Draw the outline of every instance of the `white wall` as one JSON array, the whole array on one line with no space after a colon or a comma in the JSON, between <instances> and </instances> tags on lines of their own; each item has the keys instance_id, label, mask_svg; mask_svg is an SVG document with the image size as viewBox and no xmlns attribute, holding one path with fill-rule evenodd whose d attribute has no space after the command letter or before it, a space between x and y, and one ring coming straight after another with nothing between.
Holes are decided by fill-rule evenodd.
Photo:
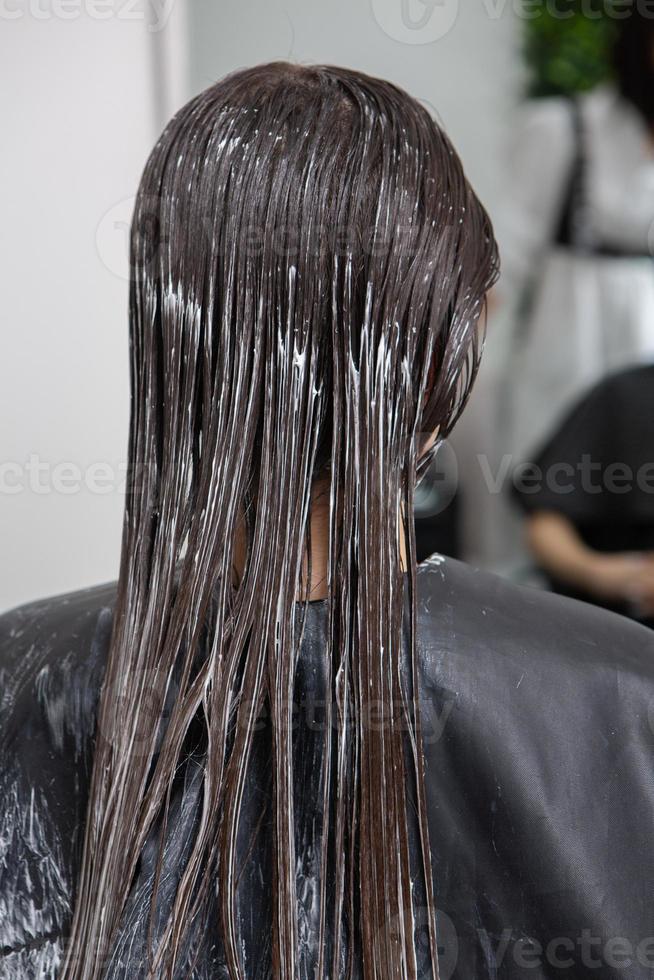
<instances>
[{"instance_id":1,"label":"white wall","mask_svg":"<svg viewBox=\"0 0 654 980\"><path fill-rule=\"evenodd\" d=\"M0 216L3 231L0 253L2 348L0 370L0 609L29 599L110 579L117 576L123 496L118 485L106 493L91 492L85 483L90 465L99 462L117 468L125 456L128 416L127 283L123 273L130 202L147 155L157 134L171 86L154 85L155 69L167 33L148 29L157 26L146 10L117 1L107 19L97 19L93 5L72 0L65 9L46 0L11 0L0 8L0 122L3 142L0 158ZM25 469L31 458L41 471ZM97 489L107 487L95 472Z\"/></svg>"},{"instance_id":2,"label":"white wall","mask_svg":"<svg viewBox=\"0 0 654 980\"><path fill-rule=\"evenodd\" d=\"M197 92L230 70L259 62L274 60L341 64L392 80L426 103L445 125L462 157L471 179L490 208L499 201L503 147L521 80L519 48L519 23L514 11L517 4L500 0L406 0L219 0L194 0L189 10L192 85Z\"/></svg>"},{"instance_id":3,"label":"white wall","mask_svg":"<svg viewBox=\"0 0 654 980\"><path fill-rule=\"evenodd\" d=\"M125 459L128 413L127 283L124 277L126 233L130 204L144 161L163 120L186 97L236 67L276 58L346 64L394 80L435 108L449 130L480 193L493 210L499 197L502 147L518 82L517 28L510 10L496 18L489 0L437 0L421 29L414 26L429 8L415 0L150 0L149 22L128 0L108 0L112 16L98 20L94 0L0 0L0 117L3 147L0 165L2 359L0 369L0 610L30 599L112 579L118 572L122 505L119 468ZM401 18L402 2L415 24L408 28ZM25 469L30 457L42 466L40 472ZM114 471L93 469L97 462Z\"/></svg>"}]
</instances>

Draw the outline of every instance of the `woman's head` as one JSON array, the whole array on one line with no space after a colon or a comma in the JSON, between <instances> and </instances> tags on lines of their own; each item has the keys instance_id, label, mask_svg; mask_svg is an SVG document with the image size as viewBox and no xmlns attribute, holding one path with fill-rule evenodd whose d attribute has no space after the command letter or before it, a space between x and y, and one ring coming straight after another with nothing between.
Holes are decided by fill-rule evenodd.
<instances>
[{"instance_id":1,"label":"woman's head","mask_svg":"<svg viewBox=\"0 0 654 980\"><path fill-rule=\"evenodd\" d=\"M299 975L294 813L298 806L319 809L323 835L313 974L336 978L348 940L362 958L366 976L389 980L415 976L414 901L420 890L433 911L418 705L413 706L401 666L405 584L399 561L400 537L406 534L410 596L416 599L412 505L417 476L433 451L419 459L424 442L437 428L444 437L461 409L477 368L484 297L496 274L497 252L487 216L470 188L451 144L423 107L391 84L346 69L273 64L236 73L196 97L168 125L145 167L133 219L131 296L132 392L130 472L115 623L100 710L103 739L97 746L80 890L65 977L100 977L99 956L114 941L145 839L165 814L173 777L188 750L189 731L203 730L203 812L160 932L151 936L153 968L168 977L184 966L194 931L217 881L225 953L231 977L243 976L234 898L245 853L239 849L239 814L258 710L266 707L271 725L272 798L267 829L273 843L270 971L277 978ZM292 698L299 640L296 598L307 591L312 487L319 474L329 482L329 614L325 648L328 687L322 798L294 799ZM407 830L413 806L418 810L422 883L412 883ZM244 523L246 546L242 574L234 584L235 540ZM344 861L328 860L327 838L340 842ZM381 707L384 725L367 725L371 704ZM408 663L415 664L415 622L411 616ZM437 957L433 916L429 915L431 957ZM406 803L408 769L416 798Z\"/></svg>"},{"instance_id":2,"label":"woman's head","mask_svg":"<svg viewBox=\"0 0 654 980\"><path fill-rule=\"evenodd\" d=\"M496 264L491 225L462 174L460 162L446 137L422 106L388 83L339 68L297 66L279 63L238 72L202 94L176 116L155 148L142 179L133 224L135 290L155 295L177 313L194 309L206 329L231 337L235 361L260 346L266 319L273 339L287 335L298 350L316 351L314 370L324 406L332 396L335 350L359 364L363 346L385 342L385 356L396 375L390 382L420 431L431 432L438 425L445 436L457 414L475 370L479 349L475 325ZM330 413L326 412L320 448L328 457ZM131 327L140 336L145 329L137 304Z\"/></svg>"}]
</instances>

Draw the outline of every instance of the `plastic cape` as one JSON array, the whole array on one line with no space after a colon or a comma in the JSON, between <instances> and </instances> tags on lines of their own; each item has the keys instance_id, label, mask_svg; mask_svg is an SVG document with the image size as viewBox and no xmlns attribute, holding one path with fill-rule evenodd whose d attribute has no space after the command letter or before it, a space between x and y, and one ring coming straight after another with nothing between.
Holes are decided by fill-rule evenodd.
<instances>
[{"instance_id":1,"label":"plastic cape","mask_svg":"<svg viewBox=\"0 0 654 980\"><path fill-rule=\"evenodd\" d=\"M441 980L584 978L644 980L654 974L654 940L651 883L654 879L654 633L611 613L560 597L523 589L437 556L418 566L418 697L421 705ZM5 980L56 977L72 913L93 748L103 732L96 731L95 714L109 637L115 586L108 585L24 606L0 618L0 976ZM312 978L317 956L313 914L316 904L320 793L316 781L323 741L320 724L325 675L323 651L327 603L310 603L295 681L297 712L294 748L300 977ZM248 980L271 977L269 936L270 888L266 886L271 852L267 818L270 799L269 738L263 718L248 777L239 850L238 931ZM166 835L164 868L153 932L164 919L198 810L202 755L191 750L175 782ZM119 935L115 939L104 975L112 980L145 977L148 895L156 859L156 840L145 846ZM194 945L178 972L201 980L226 977L216 918L197 927ZM415 923L418 950L428 928L417 912ZM418 962L420 980L431 974Z\"/></svg>"}]
</instances>

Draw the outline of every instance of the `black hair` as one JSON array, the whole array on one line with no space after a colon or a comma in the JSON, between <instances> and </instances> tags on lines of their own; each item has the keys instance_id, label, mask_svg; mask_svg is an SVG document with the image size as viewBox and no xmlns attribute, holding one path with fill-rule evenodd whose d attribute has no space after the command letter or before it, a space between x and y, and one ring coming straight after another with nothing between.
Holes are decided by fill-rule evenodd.
<instances>
[{"instance_id":1,"label":"black hair","mask_svg":"<svg viewBox=\"0 0 654 980\"><path fill-rule=\"evenodd\" d=\"M650 11L641 10L636 4L628 17L619 21L613 52L613 63L618 87L623 97L637 109L650 127L654 127L654 5Z\"/></svg>"}]
</instances>

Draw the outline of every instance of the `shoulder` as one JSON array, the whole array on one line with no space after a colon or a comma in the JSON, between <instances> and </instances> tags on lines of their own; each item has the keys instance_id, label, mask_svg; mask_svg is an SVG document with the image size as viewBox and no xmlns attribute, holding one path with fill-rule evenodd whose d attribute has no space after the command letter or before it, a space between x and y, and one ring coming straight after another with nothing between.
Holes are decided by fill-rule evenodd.
<instances>
[{"instance_id":1,"label":"shoulder","mask_svg":"<svg viewBox=\"0 0 654 980\"><path fill-rule=\"evenodd\" d=\"M574 116L570 99L559 97L528 99L519 106L514 119L514 129L519 141L536 141L539 146L544 145L548 148L548 155L572 150L574 142Z\"/></svg>"},{"instance_id":2,"label":"shoulder","mask_svg":"<svg viewBox=\"0 0 654 980\"><path fill-rule=\"evenodd\" d=\"M0 974L8 969L11 976L46 976L61 954L61 936L69 926L72 896L79 869L95 735L97 703L110 636L115 586L107 585L29 603L0 616L0 800L0 835L3 859L0 863L0 905L7 913L0 929L4 944L0 956Z\"/></svg>"},{"instance_id":3,"label":"shoulder","mask_svg":"<svg viewBox=\"0 0 654 980\"><path fill-rule=\"evenodd\" d=\"M451 559L434 556L418 568L418 621L421 634L428 646L439 646L459 661L490 662L497 669L519 677L524 671L555 674L559 671L605 668L610 674L620 669L648 675L654 682L654 632L634 622L595 606L532 588L518 586L493 574L477 570Z\"/></svg>"},{"instance_id":4,"label":"shoulder","mask_svg":"<svg viewBox=\"0 0 654 980\"><path fill-rule=\"evenodd\" d=\"M522 588L447 559L421 565L418 577L419 618L417 650L421 725L425 760L425 792L438 908L446 908L459 939L458 954L466 976L478 976L474 966L487 961L488 937L496 934L498 922L509 924L501 942L508 958L523 952L524 936L529 936L544 968L546 953L565 936L575 977L589 977L588 961L578 953L580 927L607 942L612 935L626 936L634 949L649 929L649 910L640 900L653 878L651 760L654 726L654 632L604 610L558 596Z\"/></svg>"},{"instance_id":5,"label":"shoulder","mask_svg":"<svg viewBox=\"0 0 654 980\"><path fill-rule=\"evenodd\" d=\"M632 108L628 102L622 98L618 90L614 85L608 83L599 85L584 94L580 99L585 119L589 122L601 126L612 126L624 120L625 114L630 116Z\"/></svg>"},{"instance_id":6,"label":"shoulder","mask_svg":"<svg viewBox=\"0 0 654 980\"><path fill-rule=\"evenodd\" d=\"M603 444L617 432L620 440L624 440L624 424L627 420L633 425L634 418L645 425L647 431L651 431L651 407L654 403L654 363L647 362L620 369L601 378L581 393L544 449L546 453L561 452L560 440L565 439L567 444L572 432L583 430L583 448L588 452L592 447L593 441L599 439ZM573 444L576 450L580 449L578 433Z\"/></svg>"},{"instance_id":7,"label":"shoulder","mask_svg":"<svg viewBox=\"0 0 654 980\"><path fill-rule=\"evenodd\" d=\"M0 668L5 665L36 642L49 647L61 646L97 620L104 610L113 610L116 593L116 583L112 582L44 598L22 604L0 615Z\"/></svg>"},{"instance_id":8,"label":"shoulder","mask_svg":"<svg viewBox=\"0 0 654 980\"><path fill-rule=\"evenodd\" d=\"M18 730L36 732L50 739L53 748L61 751L66 734L78 735L91 724L110 636L116 585L112 583L30 602L0 615L0 747L6 749Z\"/></svg>"},{"instance_id":9,"label":"shoulder","mask_svg":"<svg viewBox=\"0 0 654 980\"><path fill-rule=\"evenodd\" d=\"M600 380L592 391L599 393L616 393L620 394L625 390L644 390L649 394L654 386L654 362L647 362L640 364L632 365L612 373L604 379Z\"/></svg>"}]
</instances>

